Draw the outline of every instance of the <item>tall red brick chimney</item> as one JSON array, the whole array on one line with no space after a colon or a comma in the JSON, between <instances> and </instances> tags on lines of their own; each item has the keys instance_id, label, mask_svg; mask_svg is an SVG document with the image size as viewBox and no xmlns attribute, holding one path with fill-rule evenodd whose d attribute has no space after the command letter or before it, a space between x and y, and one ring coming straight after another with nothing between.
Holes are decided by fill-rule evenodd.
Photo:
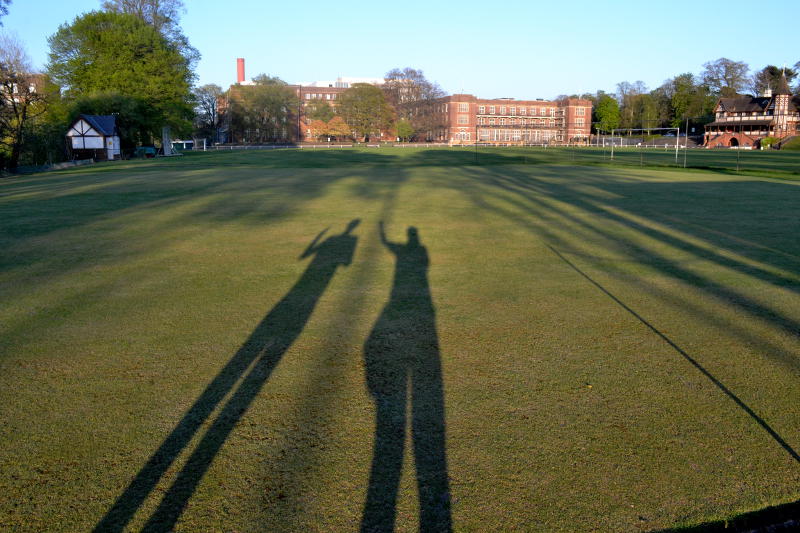
<instances>
[{"instance_id":1,"label":"tall red brick chimney","mask_svg":"<svg viewBox=\"0 0 800 533\"><path fill-rule=\"evenodd\" d=\"M245 71L244 58L237 58L237 83L241 83L245 81Z\"/></svg>"}]
</instances>

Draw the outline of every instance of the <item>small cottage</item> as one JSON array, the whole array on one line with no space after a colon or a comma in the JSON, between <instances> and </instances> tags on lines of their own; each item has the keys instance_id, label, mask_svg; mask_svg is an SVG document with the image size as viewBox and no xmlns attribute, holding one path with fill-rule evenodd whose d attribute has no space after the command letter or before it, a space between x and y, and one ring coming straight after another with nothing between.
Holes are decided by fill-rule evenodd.
<instances>
[{"instance_id":1,"label":"small cottage","mask_svg":"<svg viewBox=\"0 0 800 533\"><path fill-rule=\"evenodd\" d=\"M67 133L68 143L73 159L83 159L108 160L119 159L121 155L119 134L116 124L116 117L112 115L89 115L81 114L73 123Z\"/></svg>"}]
</instances>

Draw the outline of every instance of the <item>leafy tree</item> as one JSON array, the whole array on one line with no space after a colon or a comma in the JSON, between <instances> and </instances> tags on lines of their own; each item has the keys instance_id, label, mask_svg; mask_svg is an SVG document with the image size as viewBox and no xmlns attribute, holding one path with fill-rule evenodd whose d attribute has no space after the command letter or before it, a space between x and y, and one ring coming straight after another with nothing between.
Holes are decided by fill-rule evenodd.
<instances>
[{"instance_id":1,"label":"leafy tree","mask_svg":"<svg viewBox=\"0 0 800 533\"><path fill-rule=\"evenodd\" d=\"M65 24L49 39L50 49L48 70L55 82L64 89L66 98L70 100L102 94L126 97L141 103L142 118L147 132L154 137L159 138L162 126L169 125L179 134L188 134L193 114L190 90L192 75L188 61L181 52L150 25L134 15L108 12L92 12L78 16L71 24Z\"/></svg>"},{"instance_id":2,"label":"leafy tree","mask_svg":"<svg viewBox=\"0 0 800 533\"><path fill-rule=\"evenodd\" d=\"M243 142L265 142L288 141L294 137L295 130L292 118L298 103L294 92L284 84L271 83L266 85L240 86L232 87L228 93L231 132Z\"/></svg>"},{"instance_id":3,"label":"leafy tree","mask_svg":"<svg viewBox=\"0 0 800 533\"><path fill-rule=\"evenodd\" d=\"M305 115L312 120L320 120L326 122L330 121L334 117L335 113L333 109L327 101L318 99L316 100L312 100L305 106Z\"/></svg>"},{"instance_id":4,"label":"leafy tree","mask_svg":"<svg viewBox=\"0 0 800 533\"><path fill-rule=\"evenodd\" d=\"M400 139L404 141L408 141L414 134L414 129L411 124L408 120L403 118L397 121L395 125L396 134Z\"/></svg>"},{"instance_id":5,"label":"leafy tree","mask_svg":"<svg viewBox=\"0 0 800 533\"><path fill-rule=\"evenodd\" d=\"M273 76L263 73L262 73L251 79L257 85L282 86L287 86L287 83L279 77Z\"/></svg>"},{"instance_id":6,"label":"leafy tree","mask_svg":"<svg viewBox=\"0 0 800 533\"><path fill-rule=\"evenodd\" d=\"M328 122L318 119L312 121L309 125L309 129L311 130L311 137L318 139L329 136L329 127Z\"/></svg>"},{"instance_id":7,"label":"leafy tree","mask_svg":"<svg viewBox=\"0 0 800 533\"><path fill-rule=\"evenodd\" d=\"M597 102L594 108L597 126L598 129L604 132L608 132L620 126L620 111L618 103L612 96L601 92L597 98Z\"/></svg>"},{"instance_id":8,"label":"leafy tree","mask_svg":"<svg viewBox=\"0 0 800 533\"><path fill-rule=\"evenodd\" d=\"M777 90L781 77L785 74L787 82L791 83L797 75L796 71L790 68L784 69L779 68L773 65L768 65L754 74L752 78L752 84L751 88L755 96L763 94L766 89Z\"/></svg>"},{"instance_id":9,"label":"leafy tree","mask_svg":"<svg viewBox=\"0 0 800 533\"><path fill-rule=\"evenodd\" d=\"M42 76L33 75L29 59L23 47L16 38L0 34L0 158L6 160L4 166L12 170L17 168L26 138L32 122L46 111L50 86Z\"/></svg>"},{"instance_id":10,"label":"leafy tree","mask_svg":"<svg viewBox=\"0 0 800 533\"><path fill-rule=\"evenodd\" d=\"M745 90L748 84L748 74L749 68L746 63L734 61L723 57L711 62L705 63L702 75L703 82L710 87L712 91L722 97L733 97Z\"/></svg>"},{"instance_id":11,"label":"leafy tree","mask_svg":"<svg viewBox=\"0 0 800 533\"><path fill-rule=\"evenodd\" d=\"M351 131L352 131L345 121L339 116L334 116L328 123L328 134L339 139L345 139L351 136Z\"/></svg>"},{"instance_id":12,"label":"leafy tree","mask_svg":"<svg viewBox=\"0 0 800 533\"><path fill-rule=\"evenodd\" d=\"M382 130L387 129L393 122L393 112L384 95L383 91L374 85L362 83L356 83L341 93L337 112L358 136L368 140L371 135L379 135Z\"/></svg>"},{"instance_id":13,"label":"leafy tree","mask_svg":"<svg viewBox=\"0 0 800 533\"><path fill-rule=\"evenodd\" d=\"M182 53L189 63L193 67L200 58L199 52L189 44L188 40L182 32L179 23L181 13L186 11L182 0L104 0L102 6L106 11L129 14L137 17L154 28Z\"/></svg>"},{"instance_id":14,"label":"leafy tree","mask_svg":"<svg viewBox=\"0 0 800 533\"><path fill-rule=\"evenodd\" d=\"M222 88L215 84L207 84L194 89L193 93L195 104L195 131L202 137L209 137L216 141L216 133L219 126L219 116L218 105L219 99L223 94Z\"/></svg>"}]
</instances>

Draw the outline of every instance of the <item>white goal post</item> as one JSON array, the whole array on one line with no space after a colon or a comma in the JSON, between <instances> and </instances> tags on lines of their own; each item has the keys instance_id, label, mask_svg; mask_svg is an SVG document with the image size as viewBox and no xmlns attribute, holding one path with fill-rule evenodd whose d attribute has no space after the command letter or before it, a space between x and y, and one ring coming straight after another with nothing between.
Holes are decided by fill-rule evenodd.
<instances>
[{"instance_id":1,"label":"white goal post","mask_svg":"<svg viewBox=\"0 0 800 533\"><path fill-rule=\"evenodd\" d=\"M653 132L665 131L666 132L674 132L675 142L675 161L677 165L678 163L680 128L678 127L668 127L664 128L635 128L613 129L611 131L611 160L614 160L614 136L619 135L621 140L623 132L628 134L636 132L641 133L647 132L649 134Z\"/></svg>"}]
</instances>

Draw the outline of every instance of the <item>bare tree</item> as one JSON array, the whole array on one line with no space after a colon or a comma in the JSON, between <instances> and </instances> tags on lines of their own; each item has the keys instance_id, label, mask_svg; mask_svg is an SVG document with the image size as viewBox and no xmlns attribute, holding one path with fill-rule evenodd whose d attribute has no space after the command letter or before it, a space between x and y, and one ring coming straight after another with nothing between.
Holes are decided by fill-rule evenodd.
<instances>
[{"instance_id":1,"label":"bare tree","mask_svg":"<svg viewBox=\"0 0 800 533\"><path fill-rule=\"evenodd\" d=\"M383 89L387 102L395 109L400 119L407 119L418 138L430 138L434 131L444 126L443 115L437 112L437 100L446 95L439 85L426 79L422 70L407 67L403 69L393 69L384 76L385 82Z\"/></svg>"},{"instance_id":2,"label":"bare tree","mask_svg":"<svg viewBox=\"0 0 800 533\"><path fill-rule=\"evenodd\" d=\"M46 111L46 97L42 76L33 74L28 57L23 46L17 38L7 35L0 35L0 148L7 158L7 167L14 171L18 165L28 123Z\"/></svg>"},{"instance_id":3,"label":"bare tree","mask_svg":"<svg viewBox=\"0 0 800 533\"><path fill-rule=\"evenodd\" d=\"M4 16L8 14L8 7L6 6L10 5L11 0L0 0L0 17ZM0 26L2 26L2 22L0 22Z\"/></svg>"},{"instance_id":4,"label":"bare tree","mask_svg":"<svg viewBox=\"0 0 800 533\"><path fill-rule=\"evenodd\" d=\"M723 97L734 97L747 88L749 79L748 76L749 67L746 63L734 61L723 57L711 62L704 63L704 70L701 76L704 83L710 87L713 91Z\"/></svg>"},{"instance_id":5,"label":"bare tree","mask_svg":"<svg viewBox=\"0 0 800 533\"><path fill-rule=\"evenodd\" d=\"M194 89L194 96L196 104L196 129L198 133L206 137L211 137L216 143L216 131L219 125L219 114L218 105L219 99L223 94L222 88L215 84L207 84Z\"/></svg>"}]
</instances>

